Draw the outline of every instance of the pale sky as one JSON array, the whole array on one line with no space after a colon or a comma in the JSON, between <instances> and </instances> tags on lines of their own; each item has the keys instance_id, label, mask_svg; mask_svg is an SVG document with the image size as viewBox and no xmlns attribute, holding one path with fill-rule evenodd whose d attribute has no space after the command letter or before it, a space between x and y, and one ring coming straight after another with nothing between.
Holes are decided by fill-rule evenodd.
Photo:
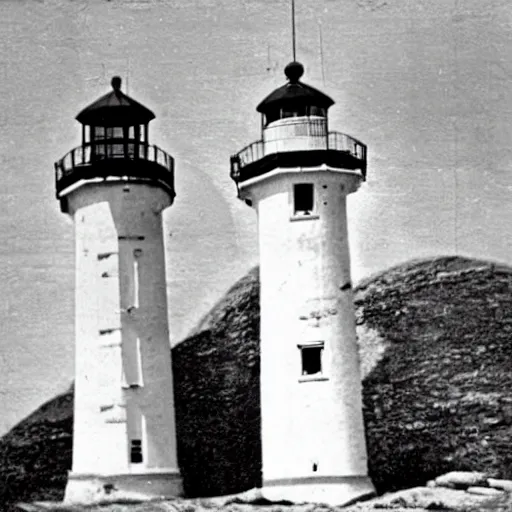
<instances>
[{"instance_id":1,"label":"pale sky","mask_svg":"<svg viewBox=\"0 0 512 512\"><path fill-rule=\"evenodd\" d=\"M229 177L229 156L260 137L260 120L255 108L264 96L285 82L283 68L291 59L290 0L1 0L0 5L0 157L2 162L0 276L3 287L0 303L0 373L2 377L0 433L5 431L44 401L67 388L73 377L74 331L74 245L72 221L60 212L54 189L53 163L80 143L80 126L73 118L84 107L110 90L110 78L117 74L123 78L123 90L156 113L150 129L150 139L176 158L177 200L164 215L172 343L180 341L233 282L258 262L255 213L236 198L236 189ZM330 110L329 128L349 134L367 143L369 150L368 182L349 201L349 226L354 280L414 257L457 253L511 263L512 230L511 117L512 8L507 0L296 0L298 58L306 67L303 81L323 90L337 102ZM320 55L319 32L323 40L323 73Z\"/></svg>"}]
</instances>

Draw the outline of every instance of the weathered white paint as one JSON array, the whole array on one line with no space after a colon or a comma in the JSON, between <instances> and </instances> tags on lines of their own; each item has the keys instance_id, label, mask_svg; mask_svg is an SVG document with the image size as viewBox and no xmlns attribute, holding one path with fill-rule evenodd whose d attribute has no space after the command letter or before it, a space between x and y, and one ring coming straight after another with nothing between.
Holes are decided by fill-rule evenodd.
<instances>
[{"instance_id":1,"label":"weathered white paint","mask_svg":"<svg viewBox=\"0 0 512 512\"><path fill-rule=\"evenodd\" d=\"M160 494L175 495L181 493L181 481L177 461L172 371L168 322L162 219L162 211L172 204L172 199L163 188L146 183L110 182L84 184L67 194L70 215L74 218L76 242L76 360L73 464L66 493L66 501L84 501L99 480L129 490L134 481L142 492L145 473L149 492L157 487ZM130 446L133 439L142 440L143 463L130 463Z\"/></svg>"},{"instance_id":2,"label":"weathered white paint","mask_svg":"<svg viewBox=\"0 0 512 512\"><path fill-rule=\"evenodd\" d=\"M268 125L263 132L264 148L265 154L269 154L279 152L302 150L327 149L327 122L326 118L315 116L307 117L293 117L276 120Z\"/></svg>"},{"instance_id":3,"label":"weathered white paint","mask_svg":"<svg viewBox=\"0 0 512 512\"><path fill-rule=\"evenodd\" d=\"M295 502L316 501L340 505L372 493L374 489L367 475L367 460L362 409L361 382L355 326L355 315L351 283L349 246L347 232L346 195L358 189L362 176L357 172L323 166L314 168L278 169L240 185L242 198L250 199L258 214L261 293L261 390L263 494L270 499L282 499ZM322 375L303 376L300 346L323 342ZM298 183L314 183L315 207L310 215L294 216L293 185ZM289 147L296 149L301 141L291 141Z\"/></svg>"}]
</instances>

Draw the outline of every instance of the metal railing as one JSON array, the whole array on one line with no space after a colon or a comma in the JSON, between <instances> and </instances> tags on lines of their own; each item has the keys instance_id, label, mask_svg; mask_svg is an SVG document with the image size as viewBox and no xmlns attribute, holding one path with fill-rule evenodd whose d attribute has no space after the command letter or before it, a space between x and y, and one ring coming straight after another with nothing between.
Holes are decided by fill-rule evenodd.
<instances>
[{"instance_id":1,"label":"metal railing","mask_svg":"<svg viewBox=\"0 0 512 512\"><path fill-rule=\"evenodd\" d=\"M231 158L235 158L239 163L240 168L242 168L258 160L259 160L265 156L264 145L264 140L259 140L252 143L245 147L235 155Z\"/></svg>"},{"instance_id":2,"label":"metal railing","mask_svg":"<svg viewBox=\"0 0 512 512\"><path fill-rule=\"evenodd\" d=\"M367 149L366 145L354 138L340 132L328 132L327 149L347 152L354 157L362 161L366 161Z\"/></svg>"},{"instance_id":3,"label":"metal railing","mask_svg":"<svg viewBox=\"0 0 512 512\"><path fill-rule=\"evenodd\" d=\"M366 168L367 146L351 136L338 132L333 131L328 133L326 137L326 149L331 150L345 152L361 162L363 168ZM231 157L232 175L236 176L241 169L246 166L261 159L265 156L265 142L261 139L250 144Z\"/></svg>"},{"instance_id":4,"label":"metal railing","mask_svg":"<svg viewBox=\"0 0 512 512\"><path fill-rule=\"evenodd\" d=\"M161 166L160 170L167 176L164 180L172 184L174 180L174 158L154 144L150 145L133 141L126 142L113 140L95 142L74 148L55 164L57 190L62 189L62 181L73 182L72 176L76 175L78 181L83 170L91 165L111 160L120 161L118 160L133 161L142 160L152 162ZM97 177L110 176L109 169L103 166ZM111 175L118 175L117 171ZM127 170L128 176L131 173Z\"/></svg>"}]
</instances>

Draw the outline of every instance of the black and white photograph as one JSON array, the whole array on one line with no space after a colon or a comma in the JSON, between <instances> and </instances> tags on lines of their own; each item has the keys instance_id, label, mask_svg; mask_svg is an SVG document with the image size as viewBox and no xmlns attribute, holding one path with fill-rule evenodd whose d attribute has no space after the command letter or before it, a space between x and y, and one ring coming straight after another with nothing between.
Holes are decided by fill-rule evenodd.
<instances>
[{"instance_id":1,"label":"black and white photograph","mask_svg":"<svg viewBox=\"0 0 512 512\"><path fill-rule=\"evenodd\" d=\"M512 511L512 5L506 0L0 0L0 153L2 177L0 231L0 512L369 512L375 510Z\"/></svg>"}]
</instances>

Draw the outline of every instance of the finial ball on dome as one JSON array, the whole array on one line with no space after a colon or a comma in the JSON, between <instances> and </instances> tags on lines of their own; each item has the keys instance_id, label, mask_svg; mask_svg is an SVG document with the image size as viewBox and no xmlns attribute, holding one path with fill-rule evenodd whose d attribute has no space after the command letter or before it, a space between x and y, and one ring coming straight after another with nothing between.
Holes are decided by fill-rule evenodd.
<instances>
[{"instance_id":1,"label":"finial ball on dome","mask_svg":"<svg viewBox=\"0 0 512 512\"><path fill-rule=\"evenodd\" d=\"M115 92L120 91L121 87L122 80L121 79L119 76L114 76L111 81L111 84Z\"/></svg>"},{"instance_id":2,"label":"finial ball on dome","mask_svg":"<svg viewBox=\"0 0 512 512\"><path fill-rule=\"evenodd\" d=\"M304 68L302 64L298 62L294 61L286 65L284 72L287 77L291 83L297 83L304 73Z\"/></svg>"}]
</instances>

